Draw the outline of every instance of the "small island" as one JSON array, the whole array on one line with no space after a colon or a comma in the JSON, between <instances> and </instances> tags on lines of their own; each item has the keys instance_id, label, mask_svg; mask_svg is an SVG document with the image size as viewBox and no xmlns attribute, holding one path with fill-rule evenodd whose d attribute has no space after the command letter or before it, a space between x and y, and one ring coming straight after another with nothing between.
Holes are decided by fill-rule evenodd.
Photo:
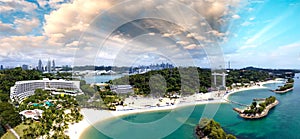
<instances>
[{"instance_id":1,"label":"small island","mask_svg":"<svg viewBox=\"0 0 300 139\"><path fill-rule=\"evenodd\" d=\"M274 107L279 104L279 101L275 99L277 98L273 96L270 96L263 101L259 103L255 101L253 101L251 105L244 110L241 110L237 108L234 108L234 110L238 112L240 117L244 118L245 119L259 119L264 117L268 115L269 110L273 108Z\"/></svg>"},{"instance_id":2,"label":"small island","mask_svg":"<svg viewBox=\"0 0 300 139\"><path fill-rule=\"evenodd\" d=\"M272 90L274 92L280 94L286 93L293 90L293 86L294 80L295 79L289 78L287 82L286 82L284 86L280 86L278 89Z\"/></svg>"},{"instance_id":3,"label":"small island","mask_svg":"<svg viewBox=\"0 0 300 139\"><path fill-rule=\"evenodd\" d=\"M227 134L222 128L220 124L212 119L204 118L202 119L201 119L199 123L196 127L195 129L195 133L198 139L236 139L236 137L230 134Z\"/></svg>"}]
</instances>

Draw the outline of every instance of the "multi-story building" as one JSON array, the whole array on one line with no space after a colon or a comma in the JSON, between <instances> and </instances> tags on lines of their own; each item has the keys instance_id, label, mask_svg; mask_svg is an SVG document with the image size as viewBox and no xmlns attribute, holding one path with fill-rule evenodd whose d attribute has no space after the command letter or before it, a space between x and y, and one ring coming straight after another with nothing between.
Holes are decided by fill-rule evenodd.
<instances>
[{"instance_id":1,"label":"multi-story building","mask_svg":"<svg viewBox=\"0 0 300 139\"><path fill-rule=\"evenodd\" d=\"M22 67L23 70L28 70L29 69L29 65L23 64Z\"/></svg>"},{"instance_id":2,"label":"multi-story building","mask_svg":"<svg viewBox=\"0 0 300 139\"><path fill-rule=\"evenodd\" d=\"M51 71L51 67L52 69L51 65L51 61L49 59L47 63L47 68L46 68L48 73L52 72Z\"/></svg>"},{"instance_id":3,"label":"multi-story building","mask_svg":"<svg viewBox=\"0 0 300 139\"><path fill-rule=\"evenodd\" d=\"M38 69L39 71L43 71L42 62L40 59L38 62Z\"/></svg>"},{"instance_id":4,"label":"multi-story building","mask_svg":"<svg viewBox=\"0 0 300 139\"><path fill-rule=\"evenodd\" d=\"M10 92L10 98L15 101L21 101L26 97L33 95L35 90L38 89L48 90L52 91L56 94L59 92L67 94L74 95L83 94L80 88L80 81L70 81L59 79L61 80L50 80L47 78L42 79L44 80L35 80L21 81L17 81L13 87L11 87Z\"/></svg>"},{"instance_id":5,"label":"multi-story building","mask_svg":"<svg viewBox=\"0 0 300 139\"><path fill-rule=\"evenodd\" d=\"M55 61L53 59L52 64L52 71L55 71L56 65L55 66Z\"/></svg>"},{"instance_id":6,"label":"multi-story building","mask_svg":"<svg viewBox=\"0 0 300 139\"><path fill-rule=\"evenodd\" d=\"M110 87L113 93L114 92L115 92L119 94L133 93L134 92L132 86L130 85L111 85Z\"/></svg>"}]
</instances>

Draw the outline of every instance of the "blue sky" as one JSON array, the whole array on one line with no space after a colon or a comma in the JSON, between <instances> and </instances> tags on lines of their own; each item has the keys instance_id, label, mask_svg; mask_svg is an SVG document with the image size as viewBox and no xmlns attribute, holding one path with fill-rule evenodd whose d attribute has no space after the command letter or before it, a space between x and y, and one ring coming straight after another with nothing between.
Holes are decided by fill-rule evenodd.
<instances>
[{"instance_id":1,"label":"blue sky","mask_svg":"<svg viewBox=\"0 0 300 139\"><path fill-rule=\"evenodd\" d=\"M223 51L222 55L218 54L220 58L224 58L225 63L231 60L231 67L236 68L251 66L266 68L293 68L300 69L300 30L298 26L300 22L300 4L298 0L210 0L204 1L180 0L167 2L160 0L131 1L127 3L119 0L53 0L49 1L39 0L22 1L6 0L0 0L0 64L7 66L16 66L24 64L36 66L39 58L45 62L49 59L54 59L58 65L131 65L146 64L167 61L173 62L177 65L194 65L202 67L212 66L211 59L205 55L211 46L218 47ZM117 24L130 19L140 18L151 15L154 11L161 12L159 16L172 20L173 23L151 20L145 20L133 21L129 24ZM198 14L193 16L194 12Z\"/></svg>"},{"instance_id":2,"label":"blue sky","mask_svg":"<svg viewBox=\"0 0 300 139\"><path fill-rule=\"evenodd\" d=\"M242 10L238 12L241 18L237 21L232 21L232 24L241 24L237 28L232 30L236 36L231 37L230 41L224 45L224 51L232 62L241 65L250 65L263 67L290 68L299 68L298 62L299 64L300 50L299 40L300 36L300 30L298 26L300 22L299 14L300 10L298 1L269 0L269 1L255 3L247 5L248 10ZM239 57L246 60L245 62L236 59ZM234 54L231 56L229 55Z\"/></svg>"}]
</instances>

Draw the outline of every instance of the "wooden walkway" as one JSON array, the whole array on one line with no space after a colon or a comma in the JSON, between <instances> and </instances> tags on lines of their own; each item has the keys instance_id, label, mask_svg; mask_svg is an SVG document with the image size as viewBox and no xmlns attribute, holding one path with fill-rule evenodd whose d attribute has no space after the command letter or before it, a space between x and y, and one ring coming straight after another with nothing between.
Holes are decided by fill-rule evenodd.
<instances>
[{"instance_id":1,"label":"wooden walkway","mask_svg":"<svg viewBox=\"0 0 300 139\"><path fill-rule=\"evenodd\" d=\"M250 105L243 104L238 102L226 99L223 99L226 101L230 103L237 104L237 105L249 107Z\"/></svg>"}]
</instances>

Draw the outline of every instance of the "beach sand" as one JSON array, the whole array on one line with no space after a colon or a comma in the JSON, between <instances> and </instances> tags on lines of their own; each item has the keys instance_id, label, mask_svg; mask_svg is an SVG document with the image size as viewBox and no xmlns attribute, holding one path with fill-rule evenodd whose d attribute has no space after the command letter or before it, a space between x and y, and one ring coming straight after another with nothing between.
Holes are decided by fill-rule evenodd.
<instances>
[{"instance_id":1,"label":"beach sand","mask_svg":"<svg viewBox=\"0 0 300 139\"><path fill-rule=\"evenodd\" d=\"M81 134L89 127L93 124L116 117L121 116L137 113L149 112L154 111L160 111L173 109L181 107L197 105L213 103L227 103L226 99L232 94L236 93L237 92L255 89L258 89L267 88L263 86L264 84L275 83L282 83L282 81L276 80L271 80L269 81L256 83L260 85L257 85L249 87L243 87L238 89L234 89L222 97L212 100L207 100L207 99L215 96L216 92L194 95L187 97L183 98L185 102L178 103L178 102L173 105L160 107L142 108L140 107L134 110L120 111L97 110L84 108L80 111L84 118L84 119L78 123L68 125L70 129L66 130L66 134L70 136L71 139L79 139ZM141 99L142 100L136 99L134 104L139 103L146 103L145 100ZM202 99L202 101L195 101L199 99ZM153 102L155 100L151 100L153 104Z\"/></svg>"}]
</instances>

